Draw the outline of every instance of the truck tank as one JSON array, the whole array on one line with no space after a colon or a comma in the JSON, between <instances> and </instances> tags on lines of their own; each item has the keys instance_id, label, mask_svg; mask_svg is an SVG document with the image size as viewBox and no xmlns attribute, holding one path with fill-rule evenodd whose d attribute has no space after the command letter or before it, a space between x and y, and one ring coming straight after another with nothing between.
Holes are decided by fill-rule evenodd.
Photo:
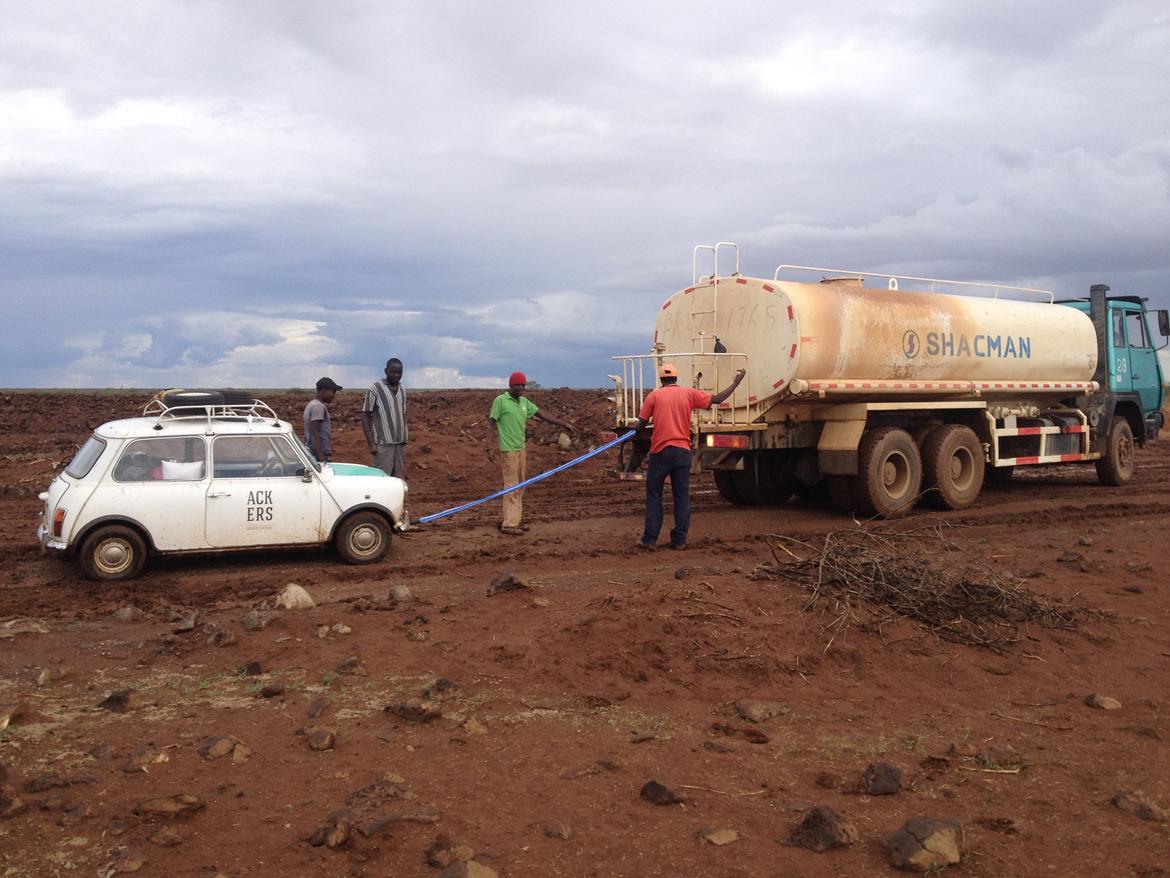
<instances>
[{"instance_id":1,"label":"truck tank","mask_svg":"<svg viewBox=\"0 0 1170 878\"><path fill-rule=\"evenodd\" d=\"M971 393L986 398L1090 391L1097 358L1096 333L1088 315L1059 304L864 287L858 278L829 279L816 284L733 276L706 279L673 295L661 308L656 324L655 347L666 360L676 353L681 382L711 389L730 380L732 368L748 365L747 379L731 400L731 406L759 406L773 397L859 393L899 395ZM714 352L716 336L725 352L747 354L747 360L684 355Z\"/></svg>"}]
</instances>

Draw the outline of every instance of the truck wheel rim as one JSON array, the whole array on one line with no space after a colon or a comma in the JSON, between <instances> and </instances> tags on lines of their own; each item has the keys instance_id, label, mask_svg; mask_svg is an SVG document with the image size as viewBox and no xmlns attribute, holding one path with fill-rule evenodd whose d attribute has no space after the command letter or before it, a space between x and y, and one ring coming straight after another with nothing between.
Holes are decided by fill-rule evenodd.
<instances>
[{"instance_id":1,"label":"truck wheel rim","mask_svg":"<svg viewBox=\"0 0 1170 878\"><path fill-rule=\"evenodd\" d=\"M96 549L94 555L95 566L105 575L115 575L123 572L130 567L133 561L133 549L127 541L120 539L110 539L102 542Z\"/></svg>"},{"instance_id":2,"label":"truck wheel rim","mask_svg":"<svg viewBox=\"0 0 1170 878\"><path fill-rule=\"evenodd\" d=\"M371 525L363 525L354 529L350 536L349 541L351 548L357 553L363 555L373 554L381 545L381 535L378 529Z\"/></svg>"},{"instance_id":3,"label":"truck wheel rim","mask_svg":"<svg viewBox=\"0 0 1170 878\"><path fill-rule=\"evenodd\" d=\"M901 453L896 452L888 455L883 462L881 472L883 485L888 495L892 498L900 498L908 491L910 480L910 467L908 459Z\"/></svg>"},{"instance_id":4,"label":"truck wheel rim","mask_svg":"<svg viewBox=\"0 0 1170 878\"><path fill-rule=\"evenodd\" d=\"M972 485L975 469L973 456L968 448L963 447L955 450L950 461L950 474L952 486L961 491L965 491Z\"/></svg>"},{"instance_id":5,"label":"truck wheel rim","mask_svg":"<svg viewBox=\"0 0 1170 878\"><path fill-rule=\"evenodd\" d=\"M1122 435L1118 444L1118 462L1121 468L1126 470L1131 466L1133 458L1133 446L1132 439Z\"/></svg>"}]
</instances>

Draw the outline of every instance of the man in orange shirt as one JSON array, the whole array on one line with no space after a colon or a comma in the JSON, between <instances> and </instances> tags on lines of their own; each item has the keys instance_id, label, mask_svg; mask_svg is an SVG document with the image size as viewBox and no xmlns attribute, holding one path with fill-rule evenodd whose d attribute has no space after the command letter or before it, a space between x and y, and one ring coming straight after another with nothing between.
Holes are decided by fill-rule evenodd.
<instances>
[{"instance_id":1,"label":"man in orange shirt","mask_svg":"<svg viewBox=\"0 0 1170 878\"><path fill-rule=\"evenodd\" d=\"M670 533L671 549L685 549L690 520L689 481L691 466L691 414L694 410L708 408L721 403L731 396L746 374L745 369L738 370L732 383L726 388L713 395L704 391L678 385L678 369L672 364L663 364L658 371L661 387L647 396L639 413L636 429L642 429L653 419L653 428L646 481L646 500L645 527L639 546L647 550L654 550L663 522L663 490L666 478L670 478L674 507L674 527Z\"/></svg>"}]
</instances>

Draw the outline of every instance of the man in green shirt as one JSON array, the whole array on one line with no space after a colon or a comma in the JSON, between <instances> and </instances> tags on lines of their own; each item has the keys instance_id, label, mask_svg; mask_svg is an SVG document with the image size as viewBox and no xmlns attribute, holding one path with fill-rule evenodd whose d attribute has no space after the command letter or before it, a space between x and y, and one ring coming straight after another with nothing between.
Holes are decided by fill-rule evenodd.
<instances>
[{"instance_id":1,"label":"man in green shirt","mask_svg":"<svg viewBox=\"0 0 1170 878\"><path fill-rule=\"evenodd\" d=\"M574 427L554 416L541 412L534 403L522 395L527 383L526 376L521 372L513 372L509 380L509 390L495 398L489 415L493 426L487 450L489 461L497 462L492 447L498 445L502 462L502 475L505 489L526 479L526 423L534 417L574 433ZM503 496L503 520L499 529L504 533L514 535L521 534L529 528L522 524L522 496L524 488Z\"/></svg>"}]
</instances>

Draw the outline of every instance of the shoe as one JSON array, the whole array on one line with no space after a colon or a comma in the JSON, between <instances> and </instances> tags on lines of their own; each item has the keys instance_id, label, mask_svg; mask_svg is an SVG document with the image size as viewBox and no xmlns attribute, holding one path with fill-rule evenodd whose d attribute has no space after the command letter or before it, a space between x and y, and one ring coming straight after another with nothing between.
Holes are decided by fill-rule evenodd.
<instances>
[{"instance_id":1,"label":"shoe","mask_svg":"<svg viewBox=\"0 0 1170 878\"><path fill-rule=\"evenodd\" d=\"M656 550L656 545L652 543L648 543L643 541L639 541L639 542L635 544L635 548L639 550L647 552L651 552Z\"/></svg>"},{"instance_id":2,"label":"shoe","mask_svg":"<svg viewBox=\"0 0 1170 878\"><path fill-rule=\"evenodd\" d=\"M521 527L515 526L505 526L501 525L499 530L503 533L509 535L521 535L525 532Z\"/></svg>"},{"instance_id":3,"label":"shoe","mask_svg":"<svg viewBox=\"0 0 1170 878\"><path fill-rule=\"evenodd\" d=\"M686 550L688 545L684 542L685 543L671 543L669 547L673 550Z\"/></svg>"}]
</instances>

